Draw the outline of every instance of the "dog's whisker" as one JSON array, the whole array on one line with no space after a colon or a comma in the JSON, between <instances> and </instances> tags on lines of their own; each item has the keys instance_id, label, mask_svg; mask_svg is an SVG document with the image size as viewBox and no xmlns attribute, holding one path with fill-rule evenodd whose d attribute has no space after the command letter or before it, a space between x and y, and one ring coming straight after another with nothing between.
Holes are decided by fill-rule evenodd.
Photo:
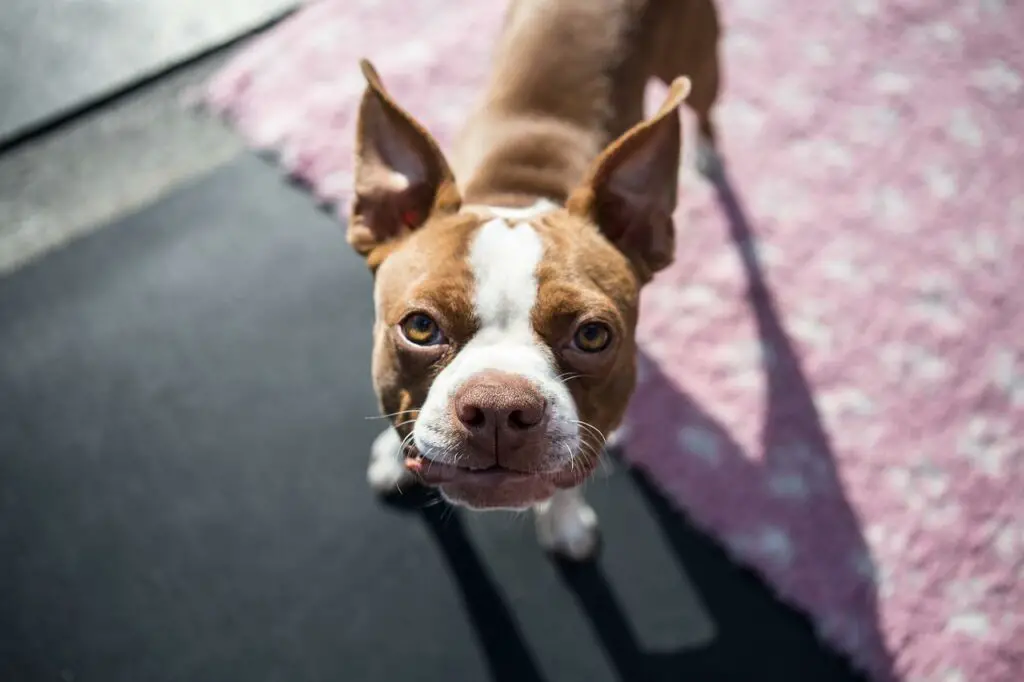
<instances>
[{"instance_id":1,"label":"dog's whisker","mask_svg":"<svg viewBox=\"0 0 1024 682\"><path fill-rule=\"evenodd\" d=\"M597 459L598 467L603 475L607 476L611 471L611 466L605 450L602 448L595 451L595 458Z\"/></svg>"},{"instance_id":2,"label":"dog's whisker","mask_svg":"<svg viewBox=\"0 0 1024 682\"><path fill-rule=\"evenodd\" d=\"M414 436L414 432L410 431L402 440L399 447L399 456L405 458L407 448L410 442Z\"/></svg>"},{"instance_id":3,"label":"dog's whisker","mask_svg":"<svg viewBox=\"0 0 1024 682\"><path fill-rule=\"evenodd\" d=\"M603 474L608 474L610 466L605 456L603 445L587 439L581 439L579 449L575 457L588 465L593 462L597 465Z\"/></svg>"},{"instance_id":4,"label":"dog's whisker","mask_svg":"<svg viewBox=\"0 0 1024 682\"><path fill-rule=\"evenodd\" d=\"M607 438L598 428L582 420L572 420L572 422L588 432L595 435L599 439L601 448L607 444Z\"/></svg>"},{"instance_id":5,"label":"dog's whisker","mask_svg":"<svg viewBox=\"0 0 1024 682\"><path fill-rule=\"evenodd\" d=\"M383 419L387 419L401 416L409 414L414 414L419 412L419 409L410 409L386 414L366 416L364 419L369 420Z\"/></svg>"}]
</instances>

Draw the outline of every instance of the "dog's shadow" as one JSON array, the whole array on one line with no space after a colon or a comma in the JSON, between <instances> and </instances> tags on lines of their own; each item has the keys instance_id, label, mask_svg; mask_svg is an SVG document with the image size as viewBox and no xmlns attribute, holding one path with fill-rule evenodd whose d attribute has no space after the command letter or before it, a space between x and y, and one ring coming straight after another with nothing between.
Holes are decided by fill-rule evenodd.
<instances>
[{"instance_id":1,"label":"dog's shadow","mask_svg":"<svg viewBox=\"0 0 1024 682\"><path fill-rule=\"evenodd\" d=\"M435 492L421 487L415 487L398 496L390 497L387 503L394 508L419 514L455 578L472 627L475 633L490 671L490 679L496 682L543 682L545 679L519 628L518 624L499 587L469 537L459 511L442 502Z\"/></svg>"},{"instance_id":2,"label":"dog's shadow","mask_svg":"<svg viewBox=\"0 0 1024 682\"><path fill-rule=\"evenodd\" d=\"M676 452L680 447L676 437L681 427L690 426L712 434L718 446L719 464L711 474L765 498L748 500L753 508L769 504L769 480L781 465L793 474L793 461L774 461L797 438L814 457L804 463L818 490L813 507L807 507L805 522L812 525L810 537L822 538L822 548L842 548L842 553L828 551L800 557L801 565L793 567L812 581L841 580L849 574L849 556L868 556L862 532L836 473L831 442L821 422L797 353L779 317L758 258L748 220L723 168L714 177L718 200L727 218L732 239L741 257L748 286L748 299L763 346L771 349L771 366L766 368L767 396L762 435L763 459L750 460L726 429L660 372L655 362L641 357L650 370L634 401L634 410L643 415L644 446ZM810 623L781 607L763 607L770 599L767 587L758 587L761 617L753 623L749 590L722 590L722 567L729 565L720 549L690 526L643 474L635 470L629 473L651 516L679 566L699 594L717 628L716 640L704 648L668 653L645 652L599 564L556 563L559 575L575 596L621 680L739 679L756 669L761 678L851 680L860 679L843 659L818 647ZM456 578L495 682L531 682L545 679L495 581L466 534L458 514L444 505L426 503L428 492L421 491L392 502L420 513ZM873 678L893 679L892 663L880 632L874 588L868 579L844 587L845 622L854 624L857 646L872 663ZM801 642L783 641L763 615L783 613L790 621L785 628L792 632L792 620L800 620ZM749 586L757 582L750 573L741 578ZM650 425L672 424L673 428L651 429Z\"/></svg>"}]
</instances>

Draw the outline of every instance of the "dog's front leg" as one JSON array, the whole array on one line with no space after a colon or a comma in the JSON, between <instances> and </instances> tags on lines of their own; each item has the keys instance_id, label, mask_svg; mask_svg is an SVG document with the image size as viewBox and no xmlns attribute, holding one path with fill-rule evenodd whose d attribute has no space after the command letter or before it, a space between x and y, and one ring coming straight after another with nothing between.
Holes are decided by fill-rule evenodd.
<instances>
[{"instance_id":1,"label":"dog's front leg","mask_svg":"<svg viewBox=\"0 0 1024 682\"><path fill-rule=\"evenodd\" d=\"M375 439L371 447L371 455L367 473L367 479L372 489L379 494L390 494L401 491L405 487L410 487L416 483L416 476L405 467L401 450L401 438L395 429L389 426Z\"/></svg>"},{"instance_id":2,"label":"dog's front leg","mask_svg":"<svg viewBox=\"0 0 1024 682\"><path fill-rule=\"evenodd\" d=\"M541 545L547 550L576 561L582 561L594 557L598 549L600 536L596 513L586 502L580 488L558 490L552 498L535 506L534 511L538 538Z\"/></svg>"}]
</instances>

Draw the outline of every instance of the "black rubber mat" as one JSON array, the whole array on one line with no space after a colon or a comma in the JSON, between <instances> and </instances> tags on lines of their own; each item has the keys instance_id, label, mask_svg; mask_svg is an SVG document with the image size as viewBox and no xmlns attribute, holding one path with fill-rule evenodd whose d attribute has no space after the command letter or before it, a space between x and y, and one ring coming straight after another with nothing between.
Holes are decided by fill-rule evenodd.
<instances>
[{"instance_id":1,"label":"black rubber mat","mask_svg":"<svg viewBox=\"0 0 1024 682\"><path fill-rule=\"evenodd\" d=\"M5 0L0 5L0 145L58 119L88 103L104 97L270 23L295 6L298 0L107 0L100 2L70 2L66 0Z\"/></svg>"},{"instance_id":2,"label":"black rubber mat","mask_svg":"<svg viewBox=\"0 0 1024 682\"><path fill-rule=\"evenodd\" d=\"M847 680L846 664L818 644L808 624L677 516L644 479L616 464L587 488L605 532L601 563L585 567L559 565L539 552L528 516L459 514L420 492L386 505L374 499L363 481L368 448L379 427L368 377L371 310L370 277L345 245L341 229L254 157L246 157L196 184L0 282L0 679L13 681L136 682L485 680L571 682L666 680Z\"/></svg>"}]
</instances>

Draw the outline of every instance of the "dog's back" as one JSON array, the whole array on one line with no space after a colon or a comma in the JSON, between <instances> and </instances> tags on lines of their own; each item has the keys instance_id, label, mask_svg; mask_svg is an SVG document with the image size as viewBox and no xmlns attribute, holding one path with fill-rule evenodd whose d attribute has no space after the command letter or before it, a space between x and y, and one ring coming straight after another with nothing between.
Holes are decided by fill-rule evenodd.
<instances>
[{"instance_id":1,"label":"dog's back","mask_svg":"<svg viewBox=\"0 0 1024 682\"><path fill-rule=\"evenodd\" d=\"M652 76L668 83L681 74L690 77L694 86L687 103L697 115L703 141L713 146L714 134L710 113L720 83L717 50L720 26L712 0L512 0L497 47L494 65L479 108L463 129L453 158L456 176L466 178L464 196L474 202L513 201L518 193L535 195L539 192L560 201L600 150L643 118L644 89Z\"/></svg>"}]
</instances>

